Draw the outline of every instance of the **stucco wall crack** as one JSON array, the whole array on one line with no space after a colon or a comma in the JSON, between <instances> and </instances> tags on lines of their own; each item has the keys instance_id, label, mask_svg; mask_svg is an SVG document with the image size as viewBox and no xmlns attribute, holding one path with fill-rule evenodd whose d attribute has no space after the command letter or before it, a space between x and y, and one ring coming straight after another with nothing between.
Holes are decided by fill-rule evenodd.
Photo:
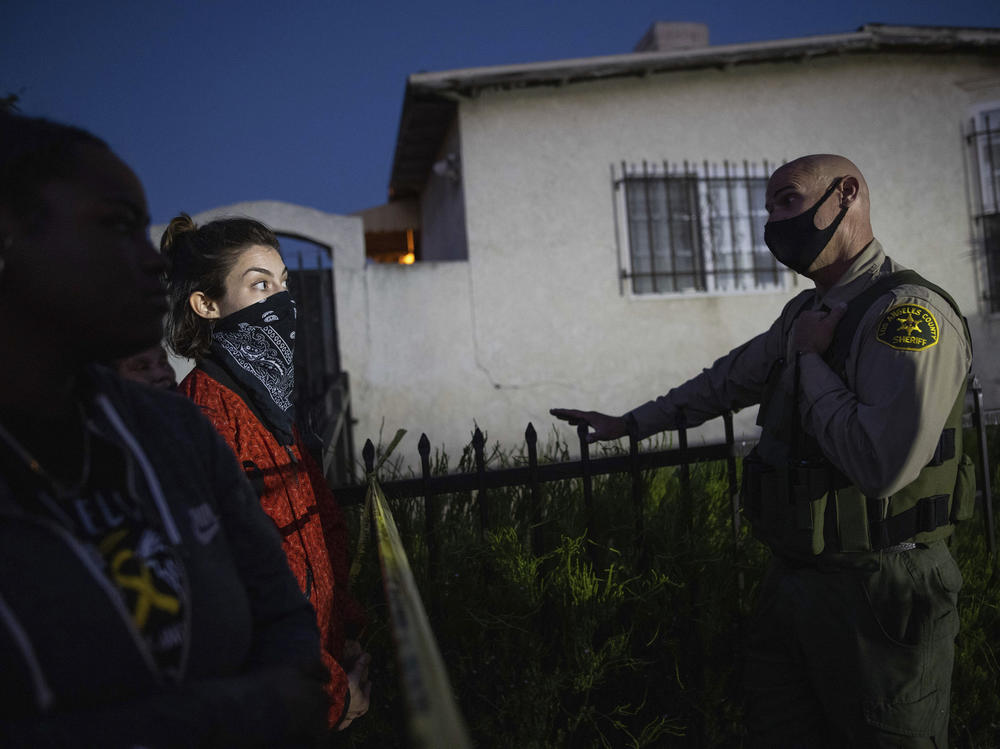
<instances>
[{"instance_id":1,"label":"stucco wall crack","mask_svg":"<svg viewBox=\"0 0 1000 749\"><path fill-rule=\"evenodd\" d=\"M476 368L480 370L494 390L528 390L546 387L575 387L578 383L562 380L539 380L523 382L511 382L505 383L497 380L488 366L483 363L482 359L480 341L480 332L477 313L477 295L471 261L467 266L469 281L470 314L472 325L472 333L473 355Z\"/></svg>"}]
</instances>

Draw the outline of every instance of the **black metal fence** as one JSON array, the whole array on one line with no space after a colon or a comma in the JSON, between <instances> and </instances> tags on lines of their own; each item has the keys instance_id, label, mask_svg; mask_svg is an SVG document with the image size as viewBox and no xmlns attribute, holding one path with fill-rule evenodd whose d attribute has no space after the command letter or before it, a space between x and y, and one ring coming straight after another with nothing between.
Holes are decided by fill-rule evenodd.
<instances>
[{"instance_id":1,"label":"black metal fence","mask_svg":"<svg viewBox=\"0 0 1000 749\"><path fill-rule=\"evenodd\" d=\"M486 471L486 439L477 426L472 439L475 471L432 476L430 465L430 440L423 433L418 444L422 474L418 477L380 483L387 498L423 497L428 504L425 519L431 565L436 566L435 525L438 514L436 504L440 495L475 491L480 536L490 527L490 491L507 487L524 487L529 494L533 511L532 526L537 529L532 540L534 553L544 554L540 534L541 484L579 478L587 517L591 518L593 507L593 477L611 474L629 474L631 487L631 506L637 537L641 540L643 532L643 471L679 465L681 489L686 498L691 494L690 465L702 461L726 461L730 495L732 499L734 537L739 532L740 520L738 501L736 461L737 453L731 414L724 414L725 443L690 447L687 443L687 429L678 430L678 449L639 452L637 436L630 434L628 455L592 458L587 440L587 426L581 425L577 430L580 452L580 460L540 464L537 452L537 433L530 422L525 431L527 463L522 466ZM366 487L362 485L336 487L333 491L343 506L364 501ZM366 474L372 470L375 462L375 447L369 439L362 450Z\"/></svg>"},{"instance_id":2,"label":"black metal fence","mask_svg":"<svg viewBox=\"0 0 1000 749\"><path fill-rule=\"evenodd\" d=\"M431 469L431 444L426 434L421 435L418 446L421 467L420 476L383 482L381 486L388 499L424 497L426 504L424 529L431 569L437 567L439 552L435 525L440 509L437 505L440 496L474 491L479 533L482 537L491 526L491 491L507 487L524 487L531 499L531 525L535 530L532 540L533 552L538 555L545 553L539 531L542 507L541 485L550 482L579 479L588 528L593 509L593 477L611 474L628 474L630 481L630 502L636 538L643 544L644 486L643 472L676 465L683 502L691 502L691 465L706 461L724 461L731 504L731 521L734 543L739 540L741 517L736 460L741 455L745 443L734 440L732 413L722 415L725 438L722 443L693 446L688 445L688 430L682 426L677 431L677 448L639 452L636 434L628 435L628 454L591 458L586 424L577 428L580 460L539 463L537 451L538 434L530 422L525 431L526 463L516 467L486 470L486 438L477 426L472 439L475 470L463 473L433 475ZM983 406L982 389L977 377L969 375L965 426L972 429L977 437L976 451L978 501L983 510L983 519L990 552L995 553L991 481L985 429L988 419ZM333 488L342 506L364 502L366 485L347 485ZM376 449L371 440L367 440L362 451L366 475L374 469Z\"/></svg>"}]
</instances>

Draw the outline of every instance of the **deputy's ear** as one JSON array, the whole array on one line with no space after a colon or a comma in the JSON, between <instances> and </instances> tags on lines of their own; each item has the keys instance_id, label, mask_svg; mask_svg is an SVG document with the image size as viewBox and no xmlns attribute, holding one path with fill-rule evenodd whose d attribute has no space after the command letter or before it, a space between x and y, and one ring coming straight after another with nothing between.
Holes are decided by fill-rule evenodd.
<instances>
[{"instance_id":1,"label":"deputy's ear","mask_svg":"<svg viewBox=\"0 0 1000 749\"><path fill-rule=\"evenodd\" d=\"M859 196L860 186L857 178L851 175L847 175L843 179L840 185L840 203L841 207L846 207L852 204Z\"/></svg>"},{"instance_id":2,"label":"deputy's ear","mask_svg":"<svg viewBox=\"0 0 1000 749\"><path fill-rule=\"evenodd\" d=\"M195 291L189 297L189 304L194 312L199 316L206 319L217 319L221 317L218 305L201 291Z\"/></svg>"}]
</instances>

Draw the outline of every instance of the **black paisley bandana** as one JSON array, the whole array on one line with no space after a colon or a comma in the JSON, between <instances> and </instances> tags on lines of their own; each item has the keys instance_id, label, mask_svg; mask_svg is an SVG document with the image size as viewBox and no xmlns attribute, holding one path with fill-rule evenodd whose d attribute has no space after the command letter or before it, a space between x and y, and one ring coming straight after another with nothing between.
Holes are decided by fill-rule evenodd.
<instances>
[{"instance_id":1,"label":"black paisley bandana","mask_svg":"<svg viewBox=\"0 0 1000 749\"><path fill-rule=\"evenodd\" d=\"M282 444L292 444L293 438L294 408L293 404L294 370L293 361L295 334L296 306L289 293L284 291L229 315L218 322L214 328L210 354L250 395L269 428L279 439Z\"/></svg>"}]
</instances>

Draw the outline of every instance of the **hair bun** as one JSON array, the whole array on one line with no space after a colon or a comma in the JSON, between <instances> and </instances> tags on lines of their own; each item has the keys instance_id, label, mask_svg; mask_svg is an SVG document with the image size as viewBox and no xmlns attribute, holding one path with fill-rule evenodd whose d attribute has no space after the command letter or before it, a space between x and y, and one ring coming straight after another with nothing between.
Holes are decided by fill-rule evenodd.
<instances>
[{"instance_id":1,"label":"hair bun","mask_svg":"<svg viewBox=\"0 0 1000 749\"><path fill-rule=\"evenodd\" d=\"M161 251L169 256L175 254L177 247L177 240L180 235L189 232L197 231L198 226L188 214L181 213L170 221L161 238L160 246Z\"/></svg>"}]
</instances>

